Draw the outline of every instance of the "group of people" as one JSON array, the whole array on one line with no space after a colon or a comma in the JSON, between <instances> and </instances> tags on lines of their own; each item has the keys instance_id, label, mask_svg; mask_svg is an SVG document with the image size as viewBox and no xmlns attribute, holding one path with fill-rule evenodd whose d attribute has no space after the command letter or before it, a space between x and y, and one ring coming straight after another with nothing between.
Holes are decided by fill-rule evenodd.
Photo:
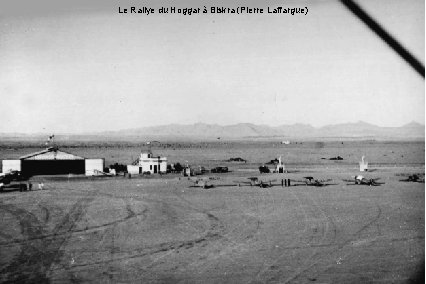
<instances>
[{"instance_id":1,"label":"group of people","mask_svg":"<svg viewBox=\"0 0 426 284\"><path fill-rule=\"evenodd\" d=\"M33 185L31 182L28 182L25 189L25 185L22 185L21 183L20 190L21 191L25 190L23 189L30 190L31 192ZM44 189L44 184L43 182L39 182L38 185L38 190L44 190L45 188Z\"/></svg>"}]
</instances>

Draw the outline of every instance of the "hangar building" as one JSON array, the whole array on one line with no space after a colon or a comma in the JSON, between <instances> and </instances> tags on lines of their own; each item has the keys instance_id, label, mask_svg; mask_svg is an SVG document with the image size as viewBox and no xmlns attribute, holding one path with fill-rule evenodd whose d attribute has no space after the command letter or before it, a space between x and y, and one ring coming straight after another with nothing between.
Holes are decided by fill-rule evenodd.
<instances>
[{"instance_id":1,"label":"hangar building","mask_svg":"<svg viewBox=\"0 0 426 284\"><path fill-rule=\"evenodd\" d=\"M60 150L56 147L51 147L44 150L23 156L16 160L2 160L2 173L13 171L20 171L22 175L30 176L37 175L49 175L72 174L83 174L91 176L103 171L104 167L104 159L88 159L69 153Z\"/></svg>"}]
</instances>

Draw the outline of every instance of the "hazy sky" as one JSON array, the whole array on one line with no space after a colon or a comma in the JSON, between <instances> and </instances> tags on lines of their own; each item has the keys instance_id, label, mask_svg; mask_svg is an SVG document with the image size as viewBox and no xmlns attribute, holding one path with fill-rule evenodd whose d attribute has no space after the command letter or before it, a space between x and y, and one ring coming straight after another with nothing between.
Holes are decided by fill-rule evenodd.
<instances>
[{"instance_id":1,"label":"hazy sky","mask_svg":"<svg viewBox=\"0 0 426 284\"><path fill-rule=\"evenodd\" d=\"M8 5L0 4L0 81L1 113L0 132L78 132L111 130L176 123L189 124L200 122L226 125L243 122L273 125L303 123L320 126L361 120L383 126L399 126L414 120L423 124L425 119L425 81L379 38L337 1L228 1L224 4L217 1L132 1L132 5L123 1L99 1L88 4L84 1L37 1L37 6L33 2L20 0ZM424 64L425 60L425 1L374 0L356 1ZM308 15L260 14L236 15L232 14L158 15L158 7L203 7L203 5L233 7L244 6L264 8L269 7L309 7ZM118 7L127 8L133 5L138 7L149 6L155 8L155 13L150 15L118 14Z\"/></svg>"}]
</instances>

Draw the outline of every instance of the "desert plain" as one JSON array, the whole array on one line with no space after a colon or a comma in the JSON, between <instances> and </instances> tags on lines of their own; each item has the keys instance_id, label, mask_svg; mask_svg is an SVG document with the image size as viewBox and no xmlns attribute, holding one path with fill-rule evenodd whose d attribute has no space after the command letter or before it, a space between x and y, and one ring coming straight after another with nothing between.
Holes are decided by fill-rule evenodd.
<instances>
[{"instance_id":1,"label":"desert plain","mask_svg":"<svg viewBox=\"0 0 426 284\"><path fill-rule=\"evenodd\" d=\"M207 189L192 187L193 182L178 174L124 177L38 176L30 178L33 185L43 182L45 189L22 192L10 190L0 193L0 282L5 283L419 283L424 282L425 236L425 183L400 182L408 174L424 174L425 141L345 141L306 141L284 146L277 141L197 141L164 143L151 148L155 155L167 156L169 162L207 167L226 166L231 172L223 174L207 173L215 187ZM63 143L62 150L88 158L105 158L106 165L114 163L130 164L139 154L142 147L136 143L96 142L88 143ZM41 149L30 143L9 141L0 145L0 159L15 158ZM369 162L370 171L362 174L367 178L379 178L383 185L375 187L351 184L342 180L359 174L358 162L363 154ZM331 185L322 187L302 186L281 187L281 178L300 179L306 176L333 180ZM259 174L258 167L280 155L289 173ZM241 185L252 176L274 181L275 186L267 188ZM227 162L232 156L247 159L246 163ZM340 161L328 160L338 155L344 158Z\"/></svg>"}]
</instances>

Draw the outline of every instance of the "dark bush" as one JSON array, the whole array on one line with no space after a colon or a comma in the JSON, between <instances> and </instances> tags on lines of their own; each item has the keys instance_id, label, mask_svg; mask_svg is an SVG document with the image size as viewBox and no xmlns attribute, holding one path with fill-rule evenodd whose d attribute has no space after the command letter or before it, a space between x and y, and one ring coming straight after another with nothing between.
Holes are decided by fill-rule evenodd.
<instances>
[{"instance_id":1,"label":"dark bush","mask_svg":"<svg viewBox=\"0 0 426 284\"><path fill-rule=\"evenodd\" d=\"M228 168L229 167L218 167L211 169L211 172L214 173L227 173L229 171Z\"/></svg>"},{"instance_id":2,"label":"dark bush","mask_svg":"<svg viewBox=\"0 0 426 284\"><path fill-rule=\"evenodd\" d=\"M266 166L260 166L259 169L260 173L270 173L270 169Z\"/></svg>"},{"instance_id":3,"label":"dark bush","mask_svg":"<svg viewBox=\"0 0 426 284\"><path fill-rule=\"evenodd\" d=\"M232 162L246 162L246 160L242 158L238 157L234 158L230 158L229 161Z\"/></svg>"},{"instance_id":4,"label":"dark bush","mask_svg":"<svg viewBox=\"0 0 426 284\"><path fill-rule=\"evenodd\" d=\"M177 172L181 172L183 170L183 166L179 163L175 163L177 164L174 164L174 171Z\"/></svg>"},{"instance_id":5,"label":"dark bush","mask_svg":"<svg viewBox=\"0 0 426 284\"><path fill-rule=\"evenodd\" d=\"M110 169L116 169L114 170L118 173L119 172L127 172L127 166L122 164L114 163L116 164L110 165Z\"/></svg>"}]
</instances>

